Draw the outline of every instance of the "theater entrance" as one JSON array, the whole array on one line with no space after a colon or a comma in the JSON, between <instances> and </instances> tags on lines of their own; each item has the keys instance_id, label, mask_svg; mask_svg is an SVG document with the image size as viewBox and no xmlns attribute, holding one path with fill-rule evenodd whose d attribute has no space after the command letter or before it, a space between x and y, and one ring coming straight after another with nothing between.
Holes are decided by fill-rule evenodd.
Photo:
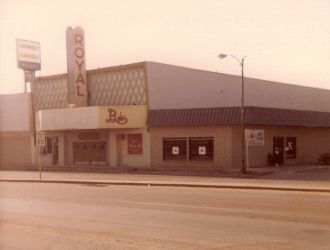
<instances>
[{"instance_id":1,"label":"theater entrance","mask_svg":"<svg viewBox=\"0 0 330 250\"><path fill-rule=\"evenodd\" d=\"M74 164L92 164L90 165L99 164L106 164L106 142L104 141L85 141L83 142L74 142L73 145L73 160Z\"/></svg>"}]
</instances>

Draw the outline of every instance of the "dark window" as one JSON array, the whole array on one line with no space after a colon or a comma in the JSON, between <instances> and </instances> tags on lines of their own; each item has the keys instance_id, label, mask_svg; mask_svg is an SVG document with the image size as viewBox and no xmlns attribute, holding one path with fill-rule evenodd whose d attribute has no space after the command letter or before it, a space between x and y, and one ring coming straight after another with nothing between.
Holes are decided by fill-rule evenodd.
<instances>
[{"instance_id":1,"label":"dark window","mask_svg":"<svg viewBox=\"0 0 330 250\"><path fill-rule=\"evenodd\" d=\"M165 138L167 139L163 139L163 159L166 160L187 160L187 139L185 138Z\"/></svg>"},{"instance_id":2,"label":"dark window","mask_svg":"<svg viewBox=\"0 0 330 250\"><path fill-rule=\"evenodd\" d=\"M44 153L49 154L53 153L52 152L52 148L53 150L52 146L53 146L52 142L52 138L50 137L46 137L46 149L45 147L46 152Z\"/></svg>"},{"instance_id":3,"label":"dark window","mask_svg":"<svg viewBox=\"0 0 330 250\"><path fill-rule=\"evenodd\" d=\"M286 159L296 159L296 137L286 137L286 144L285 151Z\"/></svg>"},{"instance_id":4,"label":"dark window","mask_svg":"<svg viewBox=\"0 0 330 250\"><path fill-rule=\"evenodd\" d=\"M189 141L189 160L194 161L213 161L214 157L214 139L212 138L190 138Z\"/></svg>"}]
</instances>

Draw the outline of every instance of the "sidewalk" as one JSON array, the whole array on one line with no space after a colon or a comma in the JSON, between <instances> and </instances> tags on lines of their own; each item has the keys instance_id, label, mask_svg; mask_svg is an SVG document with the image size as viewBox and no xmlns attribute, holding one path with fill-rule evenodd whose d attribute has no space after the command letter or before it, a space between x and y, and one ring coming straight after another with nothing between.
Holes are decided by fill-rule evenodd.
<instances>
[{"instance_id":1,"label":"sidewalk","mask_svg":"<svg viewBox=\"0 0 330 250\"><path fill-rule=\"evenodd\" d=\"M70 173L48 172L42 173L42 180L39 179L39 172L7 171L0 171L0 182L31 182L52 183L75 184L106 185L124 185L147 186L187 187L204 188L220 188L243 189L251 189L287 191L322 192L330 193L330 182L318 181L282 180L257 179L235 178L213 177L183 176L155 175L129 174L111 174L89 173Z\"/></svg>"}]
</instances>

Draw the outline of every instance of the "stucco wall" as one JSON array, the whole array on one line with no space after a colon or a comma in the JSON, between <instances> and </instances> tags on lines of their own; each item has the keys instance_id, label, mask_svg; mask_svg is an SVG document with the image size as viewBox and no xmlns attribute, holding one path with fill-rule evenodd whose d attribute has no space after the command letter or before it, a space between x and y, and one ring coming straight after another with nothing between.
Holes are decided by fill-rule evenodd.
<instances>
[{"instance_id":1,"label":"stucco wall","mask_svg":"<svg viewBox=\"0 0 330 250\"><path fill-rule=\"evenodd\" d=\"M31 97L30 93L24 93L20 94L0 95L0 132L21 131L31 131L32 127L32 114Z\"/></svg>"},{"instance_id":2,"label":"stucco wall","mask_svg":"<svg viewBox=\"0 0 330 250\"><path fill-rule=\"evenodd\" d=\"M149 109L189 108L220 107L239 106L241 95L241 77L230 75L163 64L151 62L147 62L147 69L149 100ZM275 82L268 81L249 78L245 78L245 106L252 106L303 110L315 111L330 112L330 90L312 88Z\"/></svg>"},{"instance_id":3,"label":"stucco wall","mask_svg":"<svg viewBox=\"0 0 330 250\"><path fill-rule=\"evenodd\" d=\"M205 126L203 127L156 127L150 128L151 140L151 161L152 167L167 167L192 168L196 167L227 168L241 168L241 131L239 126L227 126L221 127ZM317 163L319 155L326 152L330 152L330 129L291 127L253 126L255 127L246 127L252 129L264 129L265 133L265 142L264 146L250 146L248 151L249 167L263 167L268 165L267 158L267 154L273 153L273 137L296 137L296 159L284 159L284 165L312 164ZM182 138L185 137L214 137L214 162L177 161L163 160L163 138Z\"/></svg>"},{"instance_id":4,"label":"stucco wall","mask_svg":"<svg viewBox=\"0 0 330 250\"><path fill-rule=\"evenodd\" d=\"M31 133L27 132L9 132L5 133L0 133L0 167L8 167L12 166L27 167L31 167L33 164L32 153L33 137Z\"/></svg>"},{"instance_id":5,"label":"stucco wall","mask_svg":"<svg viewBox=\"0 0 330 250\"><path fill-rule=\"evenodd\" d=\"M32 119L31 98L30 93L24 93L20 94L0 95L0 167L30 167L34 165L34 153L32 125Z\"/></svg>"}]
</instances>

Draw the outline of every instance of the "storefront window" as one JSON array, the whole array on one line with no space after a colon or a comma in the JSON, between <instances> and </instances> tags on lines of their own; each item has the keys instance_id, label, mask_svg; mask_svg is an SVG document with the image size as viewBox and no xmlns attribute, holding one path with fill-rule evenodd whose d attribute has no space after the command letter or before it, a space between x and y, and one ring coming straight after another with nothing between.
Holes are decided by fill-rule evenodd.
<instances>
[{"instance_id":1,"label":"storefront window","mask_svg":"<svg viewBox=\"0 0 330 250\"><path fill-rule=\"evenodd\" d=\"M189 160L194 161L213 161L214 157L214 139L212 138L190 138L189 141Z\"/></svg>"},{"instance_id":2,"label":"storefront window","mask_svg":"<svg viewBox=\"0 0 330 250\"><path fill-rule=\"evenodd\" d=\"M296 157L296 137L287 137L286 140L286 145L285 149L286 155L286 159L295 159Z\"/></svg>"},{"instance_id":3,"label":"storefront window","mask_svg":"<svg viewBox=\"0 0 330 250\"><path fill-rule=\"evenodd\" d=\"M163 140L163 159L166 160L187 160L187 139L185 138L167 138Z\"/></svg>"}]
</instances>

